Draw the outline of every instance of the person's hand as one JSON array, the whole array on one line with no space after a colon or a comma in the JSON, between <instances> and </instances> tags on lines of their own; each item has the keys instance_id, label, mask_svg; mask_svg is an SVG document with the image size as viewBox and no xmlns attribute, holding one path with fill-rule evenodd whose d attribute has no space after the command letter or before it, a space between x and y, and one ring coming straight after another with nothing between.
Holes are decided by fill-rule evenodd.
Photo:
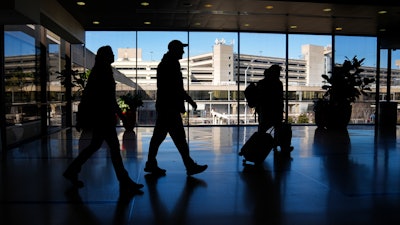
<instances>
[{"instance_id":1,"label":"person's hand","mask_svg":"<svg viewBox=\"0 0 400 225\"><path fill-rule=\"evenodd\" d=\"M80 123L77 123L75 128L77 128L75 129L79 132L81 132L82 128L81 129Z\"/></svg>"},{"instance_id":2,"label":"person's hand","mask_svg":"<svg viewBox=\"0 0 400 225\"><path fill-rule=\"evenodd\" d=\"M198 109L197 108L197 106L196 102L192 101L190 103L194 110Z\"/></svg>"}]
</instances>

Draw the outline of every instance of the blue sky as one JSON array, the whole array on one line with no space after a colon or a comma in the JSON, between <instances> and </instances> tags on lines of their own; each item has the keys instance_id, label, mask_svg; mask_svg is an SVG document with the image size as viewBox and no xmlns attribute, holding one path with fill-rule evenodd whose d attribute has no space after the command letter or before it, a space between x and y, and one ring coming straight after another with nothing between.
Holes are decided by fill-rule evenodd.
<instances>
[{"instance_id":1,"label":"blue sky","mask_svg":"<svg viewBox=\"0 0 400 225\"><path fill-rule=\"evenodd\" d=\"M162 56L167 50L168 42L174 39L178 39L184 42L190 42L189 50L191 55L196 55L211 52L216 39L224 39L228 45L233 43L235 52L239 52L238 45L238 38L237 33L223 32L191 32L189 38L186 32L138 32L138 47L143 49L143 60L160 60ZM241 33L240 54L262 55L267 56L285 57L285 35L279 34L267 34ZM86 32L86 38L87 48L94 52L100 47L104 45L110 45L116 54L118 48L135 48L136 44L136 32ZM298 58L301 54L301 44L309 44L310 39L304 38L294 39L293 45L296 47L291 48L291 57ZM330 44L330 40L329 36L314 36L313 40L313 44L325 46Z\"/></svg>"},{"instance_id":2,"label":"blue sky","mask_svg":"<svg viewBox=\"0 0 400 225\"><path fill-rule=\"evenodd\" d=\"M86 32L86 47L95 53L98 48L104 45L110 45L113 49L116 56L119 48L135 48L137 39L137 44L142 50L142 56L144 61L151 60L159 61L164 53L166 52L169 41L176 39L190 43L190 47L184 51L189 51L191 56L211 52L215 39L224 39L227 44L233 43L234 47L234 52L238 52L238 37L237 33L225 32L191 32L188 37L188 32L137 32L117 32L104 31L100 32ZM246 54L280 57L285 57L285 34L241 33L240 40L240 54ZM375 66L376 49L375 45L376 39L371 37L343 37L337 36L336 41L336 58L338 62L342 62L346 57L351 58L356 55L359 58L366 58L364 65ZM323 35L289 35L289 57L293 59L299 59L301 56L301 45L306 44L325 46L331 45L331 36Z\"/></svg>"},{"instance_id":3,"label":"blue sky","mask_svg":"<svg viewBox=\"0 0 400 225\"><path fill-rule=\"evenodd\" d=\"M191 33L183 32L119 32L104 31L100 32L86 32L86 47L96 54L98 48L104 45L111 45L116 56L119 48L135 48L137 44L142 50L142 58L146 61L152 60L159 61L167 50L167 46L170 41L177 38L183 42L189 42L190 46L184 50L192 56L211 52L216 39L224 39L227 44L233 44L235 53L239 52L243 54L259 55L285 58L285 34L240 33L240 48L239 50L238 34L233 32L189 32ZM351 58L356 55L360 58L366 58L364 65L369 66L376 66L376 39L372 37L360 37L336 36L336 60L339 64L347 57ZM31 37L21 32L6 32L5 37L5 55L33 54L35 51L35 40ZM331 45L331 37L326 35L289 35L289 58L298 60L301 56L301 45L306 44L325 46ZM400 51L393 51L393 68L398 68L395 64L395 60L400 58ZM381 51L381 57L384 59L388 56L385 51ZM386 67L386 60L382 60L381 67Z\"/></svg>"}]
</instances>

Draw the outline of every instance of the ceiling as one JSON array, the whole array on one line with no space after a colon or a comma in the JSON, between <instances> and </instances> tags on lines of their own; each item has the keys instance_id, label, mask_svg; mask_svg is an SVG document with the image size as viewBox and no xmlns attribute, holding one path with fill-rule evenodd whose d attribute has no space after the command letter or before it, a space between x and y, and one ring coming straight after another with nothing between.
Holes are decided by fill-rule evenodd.
<instances>
[{"instance_id":1,"label":"ceiling","mask_svg":"<svg viewBox=\"0 0 400 225\"><path fill-rule=\"evenodd\" d=\"M199 31L227 31L297 33L328 34L334 33L348 35L376 36L380 33L396 34L400 26L400 2L383 0L379 1L342 0L320 1L316 2L292 1L234 0L116 0L109 1L85 0L83 6L78 5L76 0L57 0L87 31L115 31L170 30L176 31L180 30ZM385 10L386 14L378 14L381 10ZM141 2L148 2L147 6ZM100 24L93 24L96 20ZM267 5L273 8L267 9Z\"/></svg>"}]
</instances>

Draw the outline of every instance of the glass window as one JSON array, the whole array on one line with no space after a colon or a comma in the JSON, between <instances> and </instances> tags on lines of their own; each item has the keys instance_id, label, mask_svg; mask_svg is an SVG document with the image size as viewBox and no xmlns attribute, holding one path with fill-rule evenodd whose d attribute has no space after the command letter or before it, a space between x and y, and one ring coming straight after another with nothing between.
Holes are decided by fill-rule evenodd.
<instances>
[{"instance_id":1,"label":"glass window","mask_svg":"<svg viewBox=\"0 0 400 225\"><path fill-rule=\"evenodd\" d=\"M392 96L391 100L393 101L397 101L397 103L400 99L399 97L400 95L400 51L392 49L392 57L391 83L390 81L391 86L391 90ZM398 117L400 116L398 112ZM399 121L399 120L400 119L396 120Z\"/></svg>"},{"instance_id":2,"label":"glass window","mask_svg":"<svg viewBox=\"0 0 400 225\"><path fill-rule=\"evenodd\" d=\"M48 123L49 129L53 129L60 128L62 125L65 126L65 100L66 102L65 96L66 86L68 85L67 74L65 68L65 51L61 52L61 40L59 36L47 30L47 37L49 65L48 66L49 70L49 74L47 83L48 97Z\"/></svg>"},{"instance_id":3,"label":"glass window","mask_svg":"<svg viewBox=\"0 0 400 225\"><path fill-rule=\"evenodd\" d=\"M390 86L390 90L391 94L389 99L392 101L397 101L399 100L398 95L400 84L400 52L396 50L390 49L381 49L380 74L380 91L381 89L380 97L381 95L380 100L386 100L388 99L387 94L387 87L388 81L387 83L388 73L389 64L388 62L389 58L389 54L390 52L391 61L390 82L388 83L392 86Z\"/></svg>"},{"instance_id":4,"label":"glass window","mask_svg":"<svg viewBox=\"0 0 400 225\"><path fill-rule=\"evenodd\" d=\"M237 82L236 69L233 65L235 64L234 60L237 54L237 33L225 32L189 32L189 38L190 42L189 49L188 63L184 59L183 62L189 65L189 74L190 84L188 88L192 97L197 103L198 107L196 111L192 113L192 117L189 116L191 125L218 124L234 124L238 122L237 117L239 108L237 103L238 99L237 90Z\"/></svg>"},{"instance_id":5,"label":"glass window","mask_svg":"<svg viewBox=\"0 0 400 225\"><path fill-rule=\"evenodd\" d=\"M37 121L40 117L39 105L40 101L40 78L38 73L39 61L39 53L38 49L35 45L35 27L30 25L22 26L5 26L4 38L5 40L4 48L5 52L5 92L6 118L7 126L12 126L18 124L23 124L32 121Z\"/></svg>"},{"instance_id":6,"label":"glass window","mask_svg":"<svg viewBox=\"0 0 400 225\"><path fill-rule=\"evenodd\" d=\"M243 91L248 84L252 82L256 82L264 78L264 70L268 68L273 64L277 64L284 68L286 61L285 55L286 49L285 34L272 34L250 33L240 33L240 54L238 64L237 62L237 67L239 67L239 75L237 80L240 84L240 90ZM249 108L243 96L241 99L241 120L246 124L257 124L257 119L255 116L254 108ZM284 72L283 70L281 76L283 82Z\"/></svg>"},{"instance_id":7,"label":"glass window","mask_svg":"<svg viewBox=\"0 0 400 225\"><path fill-rule=\"evenodd\" d=\"M326 74L331 69L332 53L331 36L319 35L307 35L291 34L289 37L289 44L288 75L288 103L287 108L289 121L293 123L314 123L314 114L313 110L314 100L322 96L321 92L323 83L322 74ZM299 117L303 118L299 121Z\"/></svg>"},{"instance_id":8,"label":"glass window","mask_svg":"<svg viewBox=\"0 0 400 225\"><path fill-rule=\"evenodd\" d=\"M85 67L89 70L83 75L90 76L90 69L93 68L95 55L100 47L108 45L112 48L115 57L112 66L115 68L114 73L114 77L117 84L116 89L116 94L117 98L122 95L128 94L136 94L136 90L142 90L140 86L137 83L137 64L136 62L141 60L141 52L136 50L136 32L132 31L125 32L119 31L93 31L89 32L86 32L86 47L89 51L85 53L86 62ZM142 120L141 113L142 108L139 108L138 119L138 123L140 124Z\"/></svg>"},{"instance_id":9,"label":"glass window","mask_svg":"<svg viewBox=\"0 0 400 225\"><path fill-rule=\"evenodd\" d=\"M358 60L365 59L362 64L361 68L365 70L361 74L363 77L376 78L377 39L374 37L344 36L335 36L335 64L343 64L344 60L348 59L352 60L355 56ZM375 100L372 95L366 96L362 95L352 104L352 111L350 123L370 123L370 115L374 113ZM387 70L382 68L387 68L387 65L381 63L381 83L386 81L386 75L384 75ZM376 86L372 82L371 87L373 88ZM384 58L383 54L380 58Z\"/></svg>"},{"instance_id":10,"label":"glass window","mask_svg":"<svg viewBox=\"0 0 400 225\"><path fill-rule=\"evenodd\" d=\"M71 45L71 69L73 74L72 81L73 85L72 92L72 100L75 101L79 101L83 90L86 84L87 78L91 68L86 67L85 59L86 55L85 46L80 44L73 44L75 45Z\"/></svg>"}]
</instances>

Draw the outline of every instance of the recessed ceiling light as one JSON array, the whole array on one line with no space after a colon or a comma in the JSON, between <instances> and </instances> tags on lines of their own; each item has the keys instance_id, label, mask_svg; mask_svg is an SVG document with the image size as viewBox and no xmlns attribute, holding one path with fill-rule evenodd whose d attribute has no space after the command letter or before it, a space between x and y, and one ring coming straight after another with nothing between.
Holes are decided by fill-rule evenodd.
<instances>
[{"instance_id":1,"label":"recessed ceiling light","mask_svg":"<svg viewBox=\"0 0 400 225\"><path fill-rule=\"evenodd\" d=\"M344 29L341 27L336 27L335 30L338 31L342 31Z\"/></svg>"},{"instance_id":2,"label":"recessed ceiling light","mask_svg":"<svg viewBox=\"0 0 400 225\"><path fill-rule=\"evenodd\" d=\"M243 25L246 27L250 27L250 24L247 23Z\"/></svg>"},{"instance_id":3,"label":"recessed ceiling light","mask_svg":"<svg viewBox=\"0 0 400 225\"><path fill-rule=\"evenodd\" d=\"M84 6L86 3L82 1L79 1L75 3L80 6Z\"/></svg>"},{"instance_id":4,"label":"recessed ceiling light","mask_svg":"<svg viewBox=\"0 0 400 225\"><path fill-rule=\"evenodd\" d=\"M194 23L195 26L200 26L202 24L199 22Z\"/></svg>"},{"instance_id":5,"label":"recessed ceiling light","mask_svg":"<svg viewBox=\"0 0 400 225\"><path fill-rule=\"evenodd\" d=\"M268 5L264 7L268 10L270 10L274 8L272 5Z\"/></svg>"},{"instance_id":6,"label":"recessed ceiling light","mask_svg":"<svg viewBox=\"0 0 400 225\"><path fill-rule=\"evenodd\" d=\"M151 4L148 2L141 2L140 4L143 6L149 6Z\"/></svg>"},{"instance_id":7,"label":"recessed ceiling light","mask_svg":"<svg viewBox=\"0 0 400 225\"><path fill-rule=\"evenodd\" d=\"M331 12L333 10L330 8L324 8L323 11L326 12Z\"/></svg>"},{"instance_id":8,"label":"recessed ceiling light","mask_svg":"<svg viewBox=\"0 0 400 225\"><path fill-rule=\"evenodd\" d=\"M149 21L145 21L144 24L147 25L151 25L151 22Z\"/></svg>"},{"instance_id":9,"label":"recessed ceiling light","mask_svg":"<svg viewBox=\"0 0 400 225\"><path fill-rule=\"evenodd\" d=\"M93 21L92 23L96 25L100 24L100 22L98 21Z\"/></svg>"},{"instance_id":10,"label":"recessed ceiling light","mask_svg":"<svg viewBox=\"0 0 400 225\"><path fill-rule=\"evenodd\" d=\"M290 29L297 29L297 25L292 25L291 24Z\"/></svg>"},{"instance_id":11,"label":"recessed ceiling light","mask_svg":"<svg viewBox=\"0 0 400 225\"><path fill-rule=\"evenodd\" d=\"M205 4L204 7L209 8L210 8L214 5L210 4Z\"/></svg>"},{"instance_id":12,"label":"recessed ceiling light","mask_svg":"<svg viewBox=\"0 0 400 225\"><path fill-rule=\"evenodd\" d=\"M384 28L379 29L380 32L385 32L387 30Z\"/></svg>"},{"instance_id":13,"label":"recessed ceiling light","mask_svg":"<svg viewBox=\"0 0 400 225\"><path fill-rule=\"evenodd\" d=\"M378 14L386 14L388 12L385 10L380 10L382 11L378 11Z\"/></svg>"}]
</instances>

